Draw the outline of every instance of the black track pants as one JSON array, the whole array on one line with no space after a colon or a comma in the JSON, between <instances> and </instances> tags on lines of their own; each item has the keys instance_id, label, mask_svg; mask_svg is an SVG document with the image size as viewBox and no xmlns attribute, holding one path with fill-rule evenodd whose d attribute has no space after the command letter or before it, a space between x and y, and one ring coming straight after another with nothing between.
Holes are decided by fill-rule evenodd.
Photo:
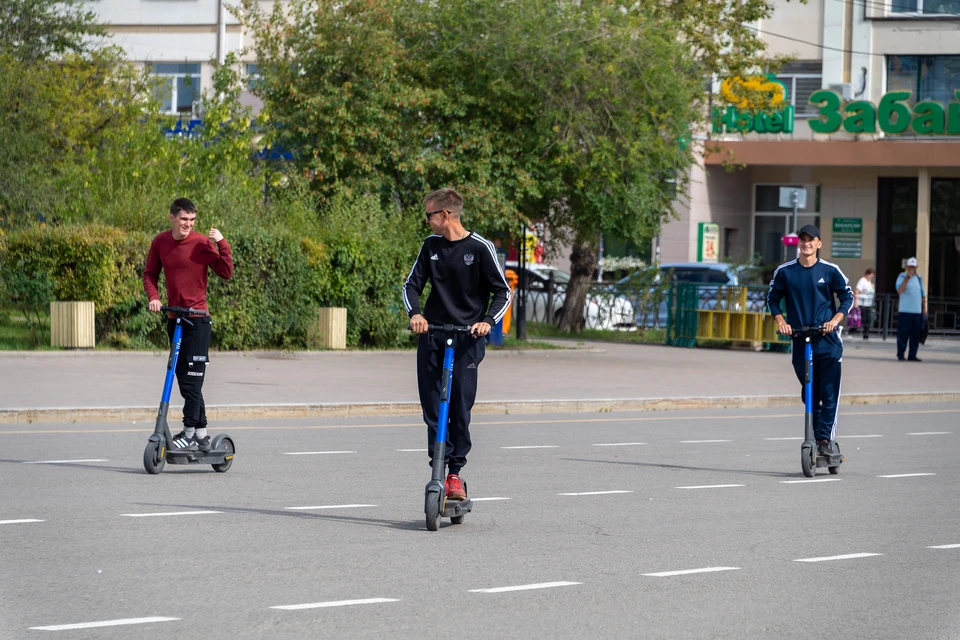
<instances>
[{"instance_id":1,"label":"black track pants","mask_svg":"<svg viewBox=\"0 0 960 640\"><path fill-rule=\"evenodd\" d=\"M813 384L812 388L814 433L817 440L835 440L836 431L841 383L842 358L837 358L827 354L822 355L814 354L812 366ZM797 377L801 384L801 401L805 402L803 387L805 376L805 364L802 342L798 349L796 341L794 345L793 363Z\"/></svg>"},{"instance_id":2,"label":"black track pants","mask_svg":"<svg viewBox=\"0 0 960 640\"><path fill-rule=\"evenodd\" d=\"M205 428L207 424L202 389L208 362L208 353L212 330L211 319L207 317L189 319L193 326L182 321L183 331L181 345L176 371L176 375L180 392L184 401L183 412L183 423L185 427ZM172 342L176 320L168 319L168 334Z\"/></svg>"},{"instance_id":3,"label":"black track pants","mask_svg":"<svg viewBox=\"0 0 960 640\"><path fill-rule=\"evenodd\" d=\"M417 367L419 394L424 420L428 428L428 450L432 465L433 450L437 431L444 351L447 337L452 338L454 345L454 356L447 436L445 449L447 465L450 473L458 473L466 463L466 457L472 447L469 429L471 411L476 398L478 368L485 354L485 339L463 334L422 334L419 339L417 355Z\"/></svg>"}]
</instances>

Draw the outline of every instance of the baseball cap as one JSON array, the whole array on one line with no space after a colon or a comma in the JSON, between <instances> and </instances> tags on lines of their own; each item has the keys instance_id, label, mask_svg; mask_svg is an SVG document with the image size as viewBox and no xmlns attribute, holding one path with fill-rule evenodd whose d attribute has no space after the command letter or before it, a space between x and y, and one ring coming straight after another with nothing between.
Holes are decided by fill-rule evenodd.
<instances>
[{"instance_id":1,"label":"baseball cap","mask_svg":"<svg viewBox=\"0 0 960 640\"><path fill-rule=\"evenodd\" d=\"M820 239L821 238L819 230L817 227L811 224L803 225L799 230L797 235L799 236L805 233L810 236L814 238Z\"/></svg>"},{"instance_id":2,"label":"baseball cap","mask_svg":"<svg viewBox=\"0 0 960 640\"><path fill-rule=\"evenodd\" d=\"M917 259L914 257L912 257L906 260L906 266L908 266L917 267L918 265Z\"/></svg>"}]
</instances>

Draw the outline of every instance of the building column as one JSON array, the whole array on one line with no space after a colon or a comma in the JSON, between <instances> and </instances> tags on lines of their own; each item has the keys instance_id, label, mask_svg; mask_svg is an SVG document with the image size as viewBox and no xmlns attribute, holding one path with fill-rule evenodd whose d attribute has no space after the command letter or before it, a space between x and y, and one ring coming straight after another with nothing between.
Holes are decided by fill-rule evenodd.
<instances>
[{"instance_id":1,"label":"building column","mask_svg":"<svg viewBox=\"0 0 960 640\"><path fill-rule=\"evenodd\" d=\"M925 291L930 296L928 275L930 263L930 215L931 185L929 169L924 167L919 169L918 188L918 204L916 234L916 242L917 250L916 255L918 262L917 274L921 276Z\"/></svg>"}]
</instances>

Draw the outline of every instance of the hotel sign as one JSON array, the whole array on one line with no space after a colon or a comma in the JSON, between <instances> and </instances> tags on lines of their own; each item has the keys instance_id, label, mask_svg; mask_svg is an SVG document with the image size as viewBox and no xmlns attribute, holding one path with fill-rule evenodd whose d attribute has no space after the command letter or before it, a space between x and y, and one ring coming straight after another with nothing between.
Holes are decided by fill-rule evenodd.
<instances>
[{"instance_id":1,"label":"hotel sign","mask_svg":"<svg viewBox=\"0 0 960 640\"><path fill-rule=\"evenodd\" d=\"M884 133L894 135L910 132L919 135L960 135L960 90L955 90L956 102L952 102L945 108L943 104L931 101L920 101L911 108L908 103L912 93L908 91L893 91L884 95L878 105L865 101L855 101L843 104L838 94L828 90L821 90L812 94L809 103L819 105L819 119L810 120L810 128L817 133L830 134L842 129L849 133L877 133L878 129Z\"/></svg>"},{"instance_id":2,"label":"hotel sign","mask_svg":"<svg viewBox=\"0 0 960 640\"><path fill-rule=\"evenodd\" d=\"M714 108L712 115L714 133L794 133L794 108L789 102L789 91L786 84L776 79L774 75L766 75L743 78L727 78L721 85L721 95L728 105L725 109ZM756 105L750 95L762 94L765 98L763 105Z\"/></svg>"}]
</instances>

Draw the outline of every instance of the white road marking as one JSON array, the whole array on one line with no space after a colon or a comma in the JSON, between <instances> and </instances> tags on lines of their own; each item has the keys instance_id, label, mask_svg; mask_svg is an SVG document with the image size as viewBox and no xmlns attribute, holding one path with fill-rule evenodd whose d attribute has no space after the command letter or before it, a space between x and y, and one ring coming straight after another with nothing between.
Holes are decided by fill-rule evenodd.
<instances>
[{"instance_id":1,"label":"white road marking","mask_svg":"<svg viewBox=\"0 0 960 640\"><path fill-rule=\"evenodd\" d=\"M743 487L747 485L741 484L720 484L718 485L708 485L690 486L686 486L674 487L677 489L701 489L720 488L724 488Z\"/></svg>"},{"instance_id":2,"label":"white road marking","mask_svg":"<svg viewBox=\"0 0 960 640\"><path fill-rule=\"evenodd\" d=\"M153 513L135 513L121 514L122 517L154 517L171 516L190 515L213 514L218 514L223 512L210 510L199 510L197 511L167 512Z\"/></svg>"},{"instance_id":3,"label":"white road marking","mask_svg":"<svg viewBox=\"0 0 960 640\"><path fill-rule=\"evenodd\" d=\"M819 557L800 559L795 559L794 562L801 562L812 563L838 560L853 559L877 556L880 556L884 554L872 553L855 553L853 554L849 554L825 557Z\"/></svg>"},{"instance_id":4,"label":"white road marking","mask_svg":"<svg viewBox=\"0 0 960 640\"><path fill-rule=\"evenodd\" d=\"M794 440L801 441L805 439L802 437L768 437L763 439L766 441L790 441Z\"/></svg>"},{"instance_id":5,"label":"white road marking","mask_svg":"<svg viewBox=\"0 0 960 640\"><path fill-rule=\"evenodd\" d=\"M546 583L540 583L493 588L473 589L468 591L472 593L499 593L517 591L542 589L578 585L583 584L580 582L550 582Z\"/></svg>"},{"instance_id":6,"label":"white road marking","mask_svg":"<svg viewBox=\"0 0 960 640\"><path fill-rule=\"evenodd\" d=\"M36 461L26 461L22 464L57 464L78 463L101 462L106 462L110 460L104 459L76 459L74 460L58 460Z\"/></svg>"},{"instance_id":7,"label":"white road marking","mask_svg":"<svg viewBox=\"0 0 960 640\"><path fill-rule=\"evenodd\" d=\"M10 524L27 523L31 523L44 522L44 520L38 519L16 519L14 520L0 520L0 524Z\"/></svg>"},{"instance_id":8,"label":"white road marking","mask_svg":"<svg viewBox=\"0 0 960 640\"><path fill-rule=\"evenodd\" d=\"M912 433L908 433L905 435L912 436L917 436L938 435L948 435L953 433L951 432L914 432Z\"/></svg>"},{"instance_id":9,"label":"white road marking","mask_svg":"<svg viewBox=\"0 0 960 640\"><path fill-rule=\"evenodd\" d=\"M127 625L142 624L158 622L175 621L181 620L179 618L167 617L158 617L150 617L122 619L94 622L33 627L30 630L58 631L95 628Z\"/></svg>"},{"instance_id":10,"label":"white road marking","mask_svg":"<svg viewBox=\"0 0 960 640\"><path fill-rule=\"evenodd\" d=\"M681 441L681 443L714 443L731 442L731 440L712 439L710 440L695 440Z\"/></svg>"},{"instance_id":11,"label":"white road marking","mask_svg":"<svg viewBox=\"0 0 960 640\"><path fill-rule=\"evenodd\" d=\"M323 451L301 452L285 452L284 455L315 455L338 454L354 454L358 451L350 451L344 450L342 451Z\"/></svg>"},{"instance_id":12,"label":"white road marking","mask_svg":"<svg viewBox=\"0 0 960 640\"><path fill-rule=\"evenodd\" d=\"M839 439L865 438L881 438L885 436L874 433L873 435L843 435L838 438Z\"/></svg>"},{"instance_id":13,"label":"white road marking","mask_svg":"<svg viewBox=\"0 0 960 640\"><path fill-rule=\"evenodd\" d=\"M900 474L882 475L876 476L879 478L903 478L908 477L931 476L935 476L935 473L910 473L906 474Z\"/></svg>"},{"instance_id":14,"label":"white road marking","mask_svg":"<svg viewBox=\"0 0 960 640\"><path fill-rule=\"evenodd\" d=\"M427 449L398 449L395 451L402 452L426 452L429 450Z\"/></svg>"},{"instance_id":15,"label":"white road marking","mask_svg":"<svg viewBox=\"0 0 960 640\"><path fill-rule=\"evenodd\" d=\"M623 443L603 443L593 444L593 446L600 447L627 446L645 445L648 443L640 442L625 442Z\"/></svg>"},{"instance_id":16,"label":"white road marking","mask_svg":"<svg viewBox=\"0 0 960 640\"><path fill-rule=\"evenodd\" d=\"M362 599L333 601L288 605L272 606L271 609L284 610L298 610L347 606L367 604L398 602L398 599L386 598L369 598L367 599Z\"/></svg>"},{"instance_id":17,"label":"white road marking","mask_svg":"<svg viewBox=\"0 0 960 640\"><path fill-rule=\"evenodd\" d=\"M556 448L560 447L557 445L529 445L525 446L507 446L499 447L502 449L539 449Z\"/></svg>"},{"instance_id":18,"label":"white road marking","mask_svg":"<svg viewBox=\"0 0 960 640\"><path fill-rule=\"evenodd\" d=\"M482 497L480 498L471 498L471 501L497 501L510 500L513 498L507 497Z\"/></svg>"},{"instance_id":19,"label":"white road marking","mask_svg":"<svg viewBox=\"0 0 960 640\"><path fill-rule=\"evenodd\" d=\"M556 495L563 496L587 496L598 495L621 494L631 493L634 491L628 490L612 490L608 491L596 491L590 492L568 493L560 493Z\"/></svg>"},{"instance_id":20,"label":"white road marking","mask_svg":"<svg viewBox=\"0 0 960 640\"><path fill-rule=\"evenodd\" d=\"M930 546L926 548L933 549L955 549L960 548L960 544L946 544L948 545Z\"/></svg>"},{"instance_id":21,"label":"white road marking","mask_svg":"<svg viewBox=\"0 0 960 640\"><path fill-rule=\"evenodd\" d=\"M840 478L814 478L816 479L793 480L780 481L780 483L785 484L795 484L812 483L829 482L840 481Z\"/></svg>"},{"instance_id":22,"label":"white road marking","mask_svg":"<svg viewBox=\"0 0 960 640\"><path fill-rule=\"evenodd\" d=\"M643 576L658 577L665 577L703 573L739 570L739 567L708 567L706 568L684 570L642 574Z\"/></svg>"},{"instance_id":23,"label":"white road marking","mask_svg":"<svg viewBox=\"0 0 960 640\"><path fill-rule=\"evenodd\" d=\"M284 507L285 510L316 510L335 509L358 508L377 507L380 505L368 504L345 504L341 505L327 505L313 506L291 507Z\"/></svg>"}]
</instances>

